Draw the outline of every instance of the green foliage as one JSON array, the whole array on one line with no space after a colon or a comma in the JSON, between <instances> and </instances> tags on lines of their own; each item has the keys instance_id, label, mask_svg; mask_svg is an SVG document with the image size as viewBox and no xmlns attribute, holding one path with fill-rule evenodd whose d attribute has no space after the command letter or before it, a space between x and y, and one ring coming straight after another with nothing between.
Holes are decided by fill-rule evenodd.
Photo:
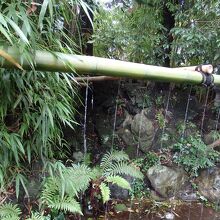
<instances>
[{"instance_id":1,"label":"green foliage","mask_svg":"<svg viewBox=\"0 0 220 220\"><path fill-rule=\"evenodd\" d=\"M126 189L131 190L131 186L130 186L129 182L120 176L108 176L105 181L108 182L113 183L111 184L115 184L122 188Z\"/></svg>"},{"instance_id":2,"label":"green foliage","mask_svg":"<svg viewBox=\"0 0 220 220\"><path fill-rule=\"evenodd\" d=\"M109 201L110 197L110 191L109 186L108 186L103 182L102 182L99 187L100 187L102 197L103 201L103 203L107 203L105 202Z\"/></svg>"},{"instance_id":3,"label":"green foliage","mask_svg":"<svg viewBox=\"0 0 220 220\"><path fill-rule=\"evenodd\" d=\"M197 135L196 137L190 137L177 143L173 146L173 149L175 153L173 158L176 163L183 166L185 170L191 174L191 176L198 176L198 173L200 169L208 168L214 166L215 166L216 161L217 163L220 159L220 153L209 147L202 141L200 136Z\"/></svg>"},{"instance_id":4,"label":"green foliage","mask_svg":"<svg viewBox=\"0 0 220 220\"><path fill-rule=\"evenodd\" d=\"M95 55L137 62L158 63L163 63L162 59L157 58L162 55L163 49L160 45L164 40L164 36L163 34L164 30L160 22L162 18L160 12L161 5L155 4L153 10L146 5L143 5L140 7L136 5L133 7L128 9L122 10L118 7L114 7L110 10L99 9L95 14L94 29L93 42L94 40L94 51Z\"/></svg>"},{"instance_id":5,"label":"green foliage","mask_svg":"<svg viewBox=\"0 0 220 220\"><path fill-rule=\"evenodd\" d=\"M71 82L70 83L71 77L65 76L61 73L49 74L40 72L24 73L13 71L0 70L0 84L2 93L0 95L0 100L1 104L0 109L0 123L1 127L0 132L0 140L1 144L0 155L0 168L2 176L1 187L3 187L5 183L13 180L14 166L23 171L22 164L28 162L30 163L33 159L38 158L44 160L47 158L60 157L55 153L67 148L62 138L62 132L61 130L63 125L73 126L74 122L74 114L75 112L73 98L76 97L75 93L76 91L72 85L70 88ZM11 179L7 178L10 175Z\"/></svg>"},{"instance_id":6,"label":"green foliage","mask_svg":"<svg viewBox=\"0 0 220 220\"><path fill-rule=\"evenodd\" d=\"M150 193L150 189L148 188L143 180L135 179L132 183L132 189L130 193L132 198L137 198L141 199L149 197Z\"/></svg>"},{"instance_id":7,"label":"green foliage","mask_svg":"<svg viewBox=\"0 0 220 220\"><path fill-rule=\"evenodd\" d=\"M139 171L137 167L136 167L130 163L129 164L129 159L127 154L125 152L121 151L111 151L107 153L106 153L101 160L100 168L101 168L103 176L110 176L119 174L123 175L121 174L129 175L136 178L143 178L143 174Z\"/></svg>"},{"instance_id":8,"label":"green foliage","mask_svg":"<svg viewBox=\"0 0 220 220\"><path fill-rule=\"evenodd\" d=\"M160 129L163 129L164 125L165 127L166 121L165 117L162 112L162 111L158 111L156 115L156 119Z\"/></svg>"},{"instance_id":9,"label":"green foliage","mask_svg":"<svg viewBox=\"0 0 220 220\"><path fill-rule=\"evenodd\" d=\"M159 163L160 163L159 157L155 152L151 152L151 151L147 153L142 157L135 159L134 162L139 168L140 166L140 170L142 173L146 173L150 167L151 167Z\"/></svg>"},{"instance_id":10,"label":"green foliage","mask_svg":"<svg viewBox=\"0 0 220 220\"><path fill-rule=\"evenodd\" d=\"M148 152L142 157L135 159L134 162L140 169L141 172L145 174L148 170L151 167L155 165L160 163L160 161L159 157L156 153L152 152ZM132 183L132 191L131 193L132 197L141 198L145 197L149 195L149 189L146 185L143 179L134 179L134 180Z\"/></svg>"},{"instance_id":11,"label":"green foliage","mask_svg":"<svg viewBox=\"0 0 220 220\"><path fill-rule=\"evenodd\" d=\"M84 192L88 187L93 175L91 169L84 165L77 165L73 164L71 167L59 166L58 167L55 163L53 171L53 176L47 178L44 184L42 192L40 199L42 204L46 206L55 210L82 214L80 204L76 200L77 194ZM50 163L50 171L52 165Z\"/></svg>"},{"instance_id":12,"label":"green foliage","mask_svg":"<svg viewBox=\"0 0 220 220\"><path fill-rule=\"evenodd\" d=\"M143 179L143 175L138 168L134 164L130 163L128 155L125 152L121 151L110 151L103 156L101 160L100 167L95 167L93 173L94 173L93 180L96 182L100 182L100 183L99 187L101 192L102 198L104 203L108 201L110 198L110 190L109 185L106 185L106 183L110 183L115 184L125 189L131 190L131 188L130 184L126 179L119 175L129 175L138 179Z\"/></svg>"},{"instance_id":13,"label":"green foliage","mask_svg":"<svg viewBox=\"0 0 220 220\"><path fill-rule=\"evenodd\" d=\"M5 203L0 206L0 214L1 220L19 220L20 218L19 216L21 215L21 211L18 207L17 205L14 205L10 203Z\"/></svg>"},{"instance_id":14,"label":"green foliage","mask_svg":"<svg viewBox=\"0 0 220 220\"><path fill-rule=\"evenodd\" d=\"M26 219L29 220L48 220L46 219L50 220L48 218L38 213L32 213L30 218Z\"/></svg>"},{"instance_id":15,"label":"green foliage","mask_svg":"<svg viewBox=\"0 0 220 220\"><path fill-rule=\"evenodd\" d=\"M27 53L41 49L49 51L56 51L74 53L81 51L81 44L80 27L78 21L79 14L75 8L80 7L88 17L90 8L81 0L70 1L62 0L43 0L36 4L31 1L2 0L0 4L0 41L2 46L10 46L18 48L21 54L21 63L12 62L13 59L9 56L9 60L17 66L22 65L24 58L31 64L33 71L8 70L0 69L0 85L1 89L0 96L0 141L1 145L0 152L0 185L1 191L14 181L16 182L16 195L18 198L20 185L24 188L27 194L25 183L25 165L35 160L40 160L44 161L54 158L64 158L68 153L68 149L63 137L62 128L65 126L73 127L75 123L75 106L78 99L77 92L79 91L74 83L74 73L66 74L58 72L51 74L43 72L34 71L35 61ZM60 27L59 28L59 23L63 23Z\"/></svg>"},{"instance_id":16,"label":"green foliage","mask_svg":"<svg viewBox=\"0 0 220 220\"><path fill-rule=\"evenodd\" d=\"M214 63L219 63L219 39L220 31L216 27L219 23L219 9L220 5L219 1L204 1L201 0L197 1L188 1L186 2L182 11L178 9L175 12L176 23L176 27L172 31L174 39L172 46L172 59L176 64L183 63L187 65L190 64L195 64L207 62Z\"/></svg>"},{"instance_id":17,"label":"green foliage","mask_svg":"<svg viewBox=\"0 0 220 220\"><path fill-rule=\"evenodd\" d=\"M79 27L77 23L78 18L73 8L82 6L82 8L88 16L88 5L80 0L71 1L61 0L50 0L52 1L44 0L34 6L30 1L2 0L0 6L0 29L1 43L13 45L19 45L19 50L24 51L23 56L26 57L33 65L33 61L26 53L27 49L35 49L58 50L62 51L67 50L71 51L73 49L81 50L74 41L79 37ZM58 26L61 19L66 26ZM75 28L75 32L73 36L71 28ZM70 21L75 22L70 26Z\"/></svg>"},{"instance_id":18,"label":"green foliage","mask_svg":"<svg viewBox=\"0 0 220 220\"><path fill-rule=\"evenodd\" d=\"M211 1L205 1L201 0L195 1L183 1L183 5L173 0L164 1L158 0L151 1L145 0L135 0L139 4L130 3L128 7L121 8L113 4L110 10L99 9L95 16L94 44L95 48L95 54L102 56L126 60L151 64L164 64L164 58L169 57L171 61L170 66L189 65L196 65L203 62L218 64L220 60L219 49L220 42L219 40L220 30L215 27L219 25L219 10L220 4L217 0ZM174 28L172 28L172 22L165 24L167 14L165 8L167 8L175 20ZM169 24L172 29L170 33L167 31Z\"/></svg>"}]
</instances>

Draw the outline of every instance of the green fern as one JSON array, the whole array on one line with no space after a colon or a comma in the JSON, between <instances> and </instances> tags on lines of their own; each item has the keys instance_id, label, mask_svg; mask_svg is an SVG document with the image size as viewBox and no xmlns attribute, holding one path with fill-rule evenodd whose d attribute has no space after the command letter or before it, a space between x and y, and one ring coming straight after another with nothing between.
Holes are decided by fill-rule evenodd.
<instances>
[{"instance_id":1,"label":"green fern","mask_svg":"<svg viewBox=\"0 0 220 220\"><path fill-rule=\"evenodd\" d=\"M106 202L109 201L110 197L110 190L108 186L103 182L102 182L99 187L100 187L102 197L103 201L104 204Z\"/></svg>"},{"instance_id":2,"label":"green fern","mask_svg":"<svg viewBox=\"0 0 220 220\"><path fill-rule=\"evenodd\" d=\"M82 165L78 164L79 165L73 164L72 167L68 168L66 173L64 175L64 180L66 184L66 192L70 194L73 194L75 191L77 195L77 193L85 191L87 189L92 178L92 170L85 165L83 163Z\"/></svg>"},{"instance_id":3,"label":"green fern","mask_svg":"<svg viewBox=\"0 0 220 220\"><path fill-rule=\"evenodd\" d=\"M31 217L26 220L45 220L46 218L40 214L38 213L32 213Z\"/></svg>"},{"instance_id":4,"label":"green fern","mask_svg":"<svg viewBox=\"0 0 220 220\"><path fill-rule=\"evenodd\" d=\"M125 161L126 162L122 161L120 162L116 162L112 164L104 170L104 175L107 176L112 176L119 174L123 175L123 174L132 176L133 177L140 179L143 179L143 175L137 167L131 164L129 164Z\"/></svg>"},{"instance_id":5,"label":"green fern","mask_svg":"<svg viewBox=\"0 0 220 220\"><path fill-rule=\"evenodd\" d=\"M126 189L131 190L131 188L130 184L127 180L120 176L108 176L105 181L108 182L112 182L110 183L115 184L122 188Z\"/></svg>"},{"instance_id":6,"label":"green fern","mask_svg":"<svg viewBox=\"0 0 220 220\"><path fill-rule=\"evenodd\" d=\"M99 187L100 189L104 204L106 202L110 199L110 190L108 186L107 186L105 182L109 183L110 182L119 186L120 187L130 190L131 188L129 182L125 179L118 175L129 175L136 178L141 179L143 179L143 175L138 168L133 165L129 163L129 158L127 154L125 152L121 151L111 151L107 153L106 153L101 160L101 162L99 172L100 170L99 175L96 175L96 178L101 180L101 183ZM94 169L97 171L97 168Z\"/></svg>"},{"instance_id":7,"label":"green fern","mask_svg":"<svg viewBox=\"0 0 220 220\"><path fill-rule=\"evenodd\" d=\"M59 182L60 183L58 178L50 177L52 178L48 178L47 182L44 185L44 186L41 197L41 203L49 207L50 208L57 210L62 210L65 212L69 212L82 214L80 205L74 198L74 196L76 194L71 195L73 196L67 195L62 196L60 192L61 190L59 186Z\"/></svg>"},{"instance_id":8,"label":"green fern","mask_svg":"<svg viewBox=\"0 0 220 220\"><path fill-rule=\"evenodd\" d=\"M121 151L111 151L107 153L102 157L100 166L104 171L107 167L111 166L111 165L114 161L118 162L122 161L126 161L130 159L129 158L127 154L125 152Z\"/></svg>"},{"instance_id":9,"label":"green fern","mask_svg":"<svg viewBox=\"0 0 220 220\"><path fill-rule=\"evenodd\" d=\"M21 211L17 205L14 205L10 203L7 203L0 206L0 214L1 220L19 220L20 218L19 216L21 215Z\"/></svg>"},{"instance_id":10,"label":"green fern","mask_svg":"<svg viewBox=\"0 0 220 220\"><path fill-rule=\"evenodd\" d=\"M41 199L42 204L54 209L59 210L63 210L64 212L68 211L70 212L82 214L80 204L76 201L75 197L77 197L79 193L83 192L87 189L92 178L92 170L85 165L74 165L74 164L70 167L58 166L62 168L51 177L47 178L44 185L42 192Z\"/></svg>"},{"instance_id":11,"label":"green fern","mask_svg":"<svg viewBox=\"0 0 220 220\"><path fill-rule=\"evenodd\" d=\"M60 195L57 195L53 197L53 200L48 201L48 207L57 210L61 210L65 212L77 213L83 215L82 213L80 204L74 198L70 196L65 196L62 198L61 199Z\"/></svg>"}]
</instances>

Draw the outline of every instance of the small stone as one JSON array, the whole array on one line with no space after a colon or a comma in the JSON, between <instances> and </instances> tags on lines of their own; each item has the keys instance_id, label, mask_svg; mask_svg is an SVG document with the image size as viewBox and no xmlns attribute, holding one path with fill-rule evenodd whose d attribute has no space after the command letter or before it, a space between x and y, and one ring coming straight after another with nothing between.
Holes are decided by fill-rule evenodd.
<instances>
[{"instance_id":1,"label":"small stone","mask_svg":"<svg viewBox=\"0 0 220 220\"><path fill-rule=\"evenodd\" d=\"M166 214L165 212L164 218L167 220L173 220L175 217L173 213L167 212Z\"/></svg>"}]
</instances>

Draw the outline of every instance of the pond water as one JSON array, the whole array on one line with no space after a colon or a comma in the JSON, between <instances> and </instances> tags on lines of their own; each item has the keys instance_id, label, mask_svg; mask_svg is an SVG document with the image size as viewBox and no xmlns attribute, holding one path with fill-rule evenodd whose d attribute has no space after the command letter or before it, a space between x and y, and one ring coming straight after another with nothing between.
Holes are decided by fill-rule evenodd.
<instances>
[{"instance_id":1,"label":"pond water","mask_svg":"<svg viewBox=\"0 0 220 220\"><path fill-rule=\"evenodd\" d=\"M175 207L171 206L170 209L168 204L167 207L153 207L148 204L142 205L144 206L138 204L134 205L132 209L130 208L129 207L127 211L120 212L116 212L112 211L107 214L109 215L101 216L97 219L104 220L135 220L139 219L144 220L158 220L162 219L187 220L220 220L220 211L216 211L212 208L204 205L200 203L192 202L194 203L184 203L177 205Z\"/></svg>"}]
</instances>

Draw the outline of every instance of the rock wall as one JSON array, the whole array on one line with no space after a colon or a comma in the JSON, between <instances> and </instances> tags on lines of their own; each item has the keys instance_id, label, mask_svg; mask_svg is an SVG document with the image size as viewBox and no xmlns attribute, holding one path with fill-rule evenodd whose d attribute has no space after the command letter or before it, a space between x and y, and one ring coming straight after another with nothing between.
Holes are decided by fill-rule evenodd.
<instances>
[{"instance_id":1,"label":"rock wall","mask_svg":"<svg viewBox=\"0 0 220 220\"><path fill-rule=\"evenodd\" d=\"M184 86L171 86L168 84L158 84L140 81L128 80L127 81L97 82L93 84L93 88L89 90L87 119L86 128L87 147L93 156L93 162L98 161L99 156L107 150L113 148L125 150L132 159L139 157L151 151L155 152L159 155L164 152L166 163L164 162L149 169L146 174L152 193L157 195L162 198L169 198L174 196L186 200L191 200L198 199L192 186L192 178L190 179L189 174L180 167L176 167L176 164L171 163L169 147L178 142L182 138L189 136L193 136L197 133L202 131L205 143L209 144L216 140L219 136L215 136L220 127L218 120L216 121L217 111L210 108L214 96L211 91L208 101L204 106L206 91L203 87L200 95L194 87L190 95L190 87ZM203 170L198 178L193 180L198 186L199 193L211 201L218 201L220 197L220 188L219 184L220 180L220 169L217 167ZM74 157L78 157L76 152L82 152L84 143L83 136L77 134L83 134L84 116L84 107L82 106L80 110L83 115L79 119L80 126L76 129L75 133L69 134L67 136L74 152Z\"/></svg>"}]
</instances>

